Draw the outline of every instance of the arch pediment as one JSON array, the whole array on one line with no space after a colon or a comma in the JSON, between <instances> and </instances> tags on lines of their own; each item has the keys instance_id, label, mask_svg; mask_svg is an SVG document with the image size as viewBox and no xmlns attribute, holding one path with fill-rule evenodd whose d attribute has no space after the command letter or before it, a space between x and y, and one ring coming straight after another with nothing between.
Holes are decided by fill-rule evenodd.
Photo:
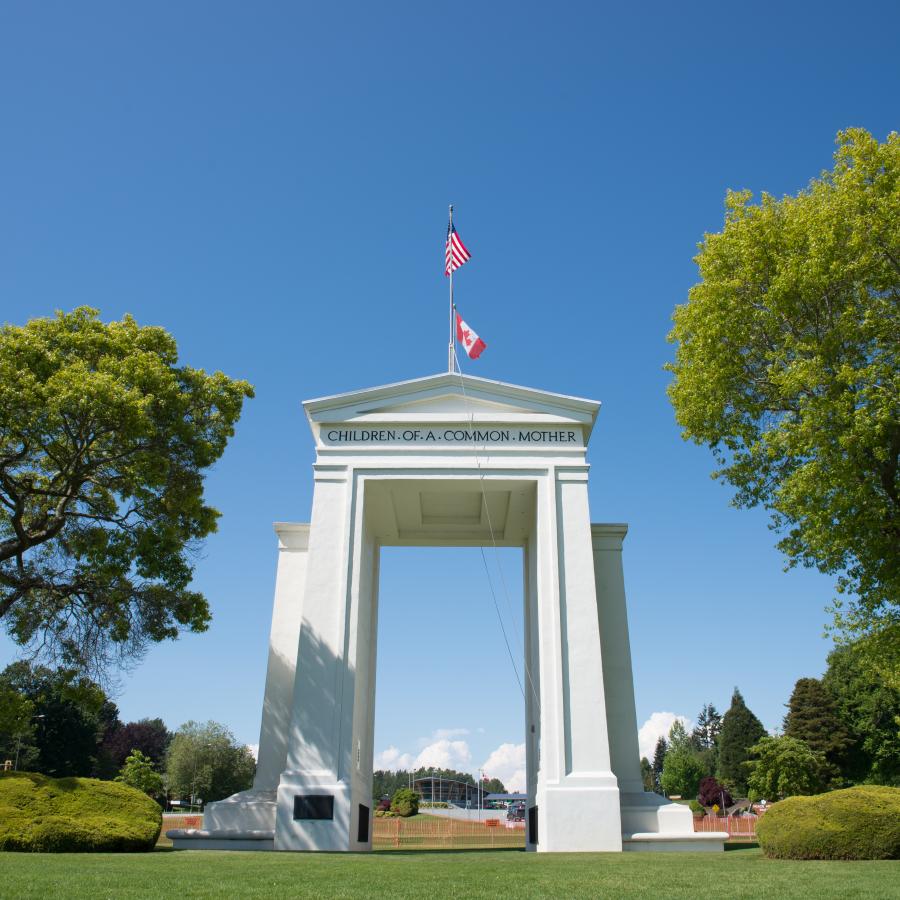
<instances>
[{"instance_id":1,"label":"arch pediment","mask_svg":"<svg viewBox=\"0 0 900 900\"><path fill-rule=\"evenodd\" d=\"M496 425L577 426L586 444L600 408L599 402L466 375L444 373L438 375L305 401L303 405L316 439L322 427L338 424L350 426L375 427L389 423L406 426L442 424Z\"/></svg>"}]
</instances>

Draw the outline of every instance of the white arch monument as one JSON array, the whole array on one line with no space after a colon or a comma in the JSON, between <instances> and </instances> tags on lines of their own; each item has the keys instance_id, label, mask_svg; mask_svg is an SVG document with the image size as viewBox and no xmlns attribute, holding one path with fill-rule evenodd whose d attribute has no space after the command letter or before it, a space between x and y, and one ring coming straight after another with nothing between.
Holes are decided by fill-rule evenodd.
<instances>
[{"instance_id":1,"label":"white arch monument","mask_svg":"<svg viewBox=\"0 0 900 900\"><path fill-rule=\"evenodd\" d=\"M526 847L536 851L722 850L725 834L694 834L690 809L642 791L622 564L623 524L591 524L586 451L600 403L468 376L450 373L304 402L317 449L311 523L277 523L279 554L257 773L253 789L206 807L204 829L170 831L176 847L348 851L371 850L373 738L380 547L509 545L523 548L526 749L528 809Z\"/></svg>"}]
</instances>

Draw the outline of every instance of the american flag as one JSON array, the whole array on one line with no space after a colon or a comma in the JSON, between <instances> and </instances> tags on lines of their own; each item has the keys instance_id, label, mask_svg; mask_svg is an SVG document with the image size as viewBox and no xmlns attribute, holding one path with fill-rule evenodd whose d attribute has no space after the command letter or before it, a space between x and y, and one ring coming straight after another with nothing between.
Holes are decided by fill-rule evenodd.
<instances>
[{"instance_id":1,"label":"american flag","mask_svg":"<svg viewBox=\"0 0 900 900\"><path fill-rule=\"evenodd\" d=\"M455 227L451 222L448 226L448 233L445 250L445 275L449 276L451 272L459 268L470 259L471 255L461 241Z\"/></svg>"}]
</instances>

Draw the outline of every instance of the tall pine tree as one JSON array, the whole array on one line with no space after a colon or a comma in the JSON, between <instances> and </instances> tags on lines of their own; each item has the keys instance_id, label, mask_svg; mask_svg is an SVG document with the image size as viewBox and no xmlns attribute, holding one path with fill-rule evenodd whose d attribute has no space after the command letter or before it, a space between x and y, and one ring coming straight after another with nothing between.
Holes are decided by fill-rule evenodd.
<instances>
[{"instance_id":1,"label":"tall pine tree","mask_svg":"<svg viewBox=\"0 0 900 900\"><path fill-rule=\"evenodd\" d=\"M719 736L718 778L723 781L739 796L746 796L748 773L744 764L749 758L748 750L766 735L766 731L759 719L747 707L739 690L735 687L730 707L723 717L721 732Z\"/></svg>"},{"instance_id":2,"label":"tall pine tree","mask_svg":"<svg viewBox=\"0 0 900 900\"><path fill-rule=\"evenodd\" d=\"M839 779L845 767L847 753L852 741L847 729L836 713L836 701L820 680L812 678L801 678L796 683L788 704L788 712L784 720L784 735L803 741L811 750L821 752L828 762L832 779Z\"/></svg>"},{"instance_id":3,"label":"tall pine tree","mask_svg":"<svg viewBox=\"0 0 900 900\"><path fill-rule=\"evenodd\" d=\"M722 725L722 717L712 703L703 706L698 716L697 724L691 735L692 741L706 770L707 776L714 776L717 770L718 760L718 741Z\"/></svg>"},{"instance_id":4,"label":"tall pine tree","mask_svg":"<svg viewBox=\"0 0 900 900\"><path fill-rule=\"evenodd\" d=\"M698 716L697 724L693 731L692 736L698 749L705 750L714 748L722 727L722 717L712 703L703 706Z\"/></svg>"},{"instance_id":5,"label":"tall pine tree","mask_svg":"<svg viewBox=\"0 0 900 900\"><path fill-rule=\"evenodd\" d=\"M660 736L656 745L652 765L652 769L656 791L661 792L660 780L662 773L666 754L668 750L668 745L665 737Z\"/></svg>"}]
</instances>

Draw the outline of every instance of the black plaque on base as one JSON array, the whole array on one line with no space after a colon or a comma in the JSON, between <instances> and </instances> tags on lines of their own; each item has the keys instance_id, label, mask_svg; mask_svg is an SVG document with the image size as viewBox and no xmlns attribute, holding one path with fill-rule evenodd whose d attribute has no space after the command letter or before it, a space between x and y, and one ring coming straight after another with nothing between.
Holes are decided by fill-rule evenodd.
<instances>
[{"instance_id":1,"label":"black plaque on base","mask_svg":"<svg viewBox=\"0 0 900 900\"><path fill-rule=\"evenodd\" d=\"M528 842L537 846L538 840L538 806L533 806L528 809Z\"/></svg>"},{"instance_id":2,"label":"black plaque on base","mask_svg":"<svg viewBox=\"0 0 900 900\"><path fill-rule=\"evenodd\" d=\"M368 806L360 804L358 810L358 842L365 843L369 840L369 828L370 810Z\"/></svg>"},{"instance_id":3,"label":"black plaque on base","mask_svg":"<svg viewBox=\"0 0 900 900\"><path fill-rule=\"evenodd\" d=\"M331 820L334 816L334 796L329 794L311 794L307 795L295 795L293 820Z\"/></svg>"}]
</instances>

